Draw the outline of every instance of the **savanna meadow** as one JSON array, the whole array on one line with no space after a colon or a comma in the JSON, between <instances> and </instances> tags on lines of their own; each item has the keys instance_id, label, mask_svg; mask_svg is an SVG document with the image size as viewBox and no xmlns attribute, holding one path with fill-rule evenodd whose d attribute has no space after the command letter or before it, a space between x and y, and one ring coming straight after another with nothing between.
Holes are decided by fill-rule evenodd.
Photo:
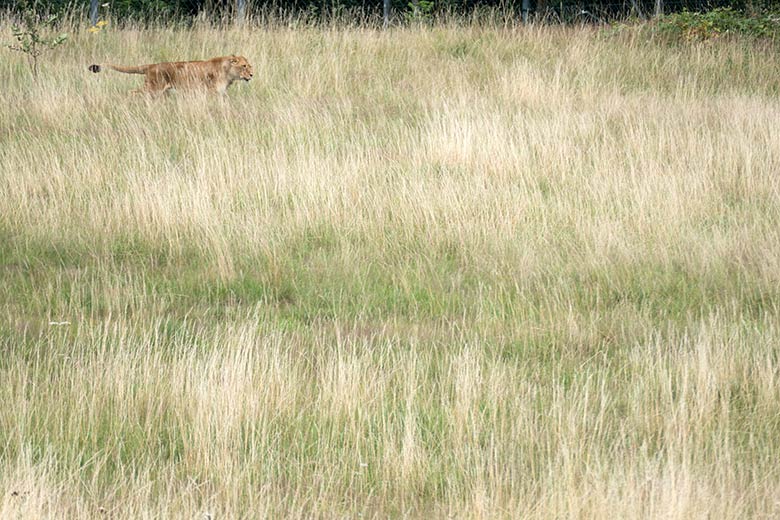
<instances>
[{"instance_id":1,"label":"savanna meadow","mask_svg":"<svg viewBox=\"0 0 780 520\"><path fill-rule=\"evenodd\" d=\"M82 20L64 17L51 29L68 39L39 57L36 78L24 53L0 48L0 519L134 518L231 519L279 518L734 519L780 517L780 50L774 38L733 34L665 33L658 22L550 26L495 18L380 24L259 19L237 24L204 20L171 25L113 20L92 29ZM234 84L225 95L179 91L157 97L130 94L144 77L87 70L91 63L141 64L232 55L244 55L254 68L253 80ZM0 16L0 36L10 45L15 15Z\"/></svg>"}]
</instances>

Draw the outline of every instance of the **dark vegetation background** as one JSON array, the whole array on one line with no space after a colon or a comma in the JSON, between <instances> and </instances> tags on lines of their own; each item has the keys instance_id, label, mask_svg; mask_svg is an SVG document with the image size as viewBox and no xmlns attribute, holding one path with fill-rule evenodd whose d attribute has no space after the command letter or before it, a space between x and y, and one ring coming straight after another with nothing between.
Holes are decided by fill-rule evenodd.
<instances>
[{"instance_id":1,"label":"dark vegetation background","mask_svg":"<svg viewBox=\"0 0 780 520\"><path fill-rule=\"evenodd\" d=\"M611 0L597 1L575 0L528 0L529 16L538 21L576 23L648 17L655 13L657 0ZM117 19L148 20L162 17L185 19L202 14L215 17L231 16L238 0L101 0L101 15ZM381 19L384 0L246 0L248 13L273 13L285 16L300 16L314 20L330 18L335 15L342 17L359 16L362 20ZM495 11L520 17L523 7L522 0L391 0L393 20L399 21L414 17L431 18L456 15L467 16L481 12ZM780 10L780 0L662 0L663 14L683 12L705 12L727 8L749 16ZM88 13L90 0L38 0L38 6L49 12ZM23 0L0 0L0 11L16 11Z\"/></svg>"}]
</instances>

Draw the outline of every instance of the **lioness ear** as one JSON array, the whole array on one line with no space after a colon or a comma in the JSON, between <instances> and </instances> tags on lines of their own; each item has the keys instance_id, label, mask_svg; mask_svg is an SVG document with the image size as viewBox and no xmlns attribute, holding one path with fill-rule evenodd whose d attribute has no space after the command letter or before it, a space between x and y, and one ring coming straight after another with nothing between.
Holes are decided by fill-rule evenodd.
<instances>
[{"instance_id":1,"label":"lioness ear","mask_svg":"<svg viewBox=\"0 0 780 520\"><path fill-rule=\"evenodd\" d=\"M234 64L238 62L239 61L236 55L232 55L230 59L230 63Z\"/></svg>"}]
</instances>

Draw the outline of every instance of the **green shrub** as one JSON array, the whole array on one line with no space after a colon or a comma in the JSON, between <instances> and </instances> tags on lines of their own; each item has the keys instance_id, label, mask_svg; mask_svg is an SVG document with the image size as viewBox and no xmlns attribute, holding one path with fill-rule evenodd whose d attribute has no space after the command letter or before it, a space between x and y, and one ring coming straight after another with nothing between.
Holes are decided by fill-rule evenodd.
<instances>
[{"instance_id":1,"label":"green shrub","mask_svg":"<svg viewBox=\"0 0 780 520\"><path fill-rule=\"evenodd\" d=\"M22 4L21 24L12 24L12 33L16 42L6 47L11 50L25 54L29 64L33 79L37 82L39 69L38 59L43 53L52 50L61 45L67 40L67 34L61 34L54 36L45 36L44 33L50 32L57 19L57 15L42 16L38 10L38 5L25 0Z\"/></svg>"},{"instance_id":2,"label":"green shrub","mask_svg":"<svg viewBox=\"0 0 780 520\"><path fill-rule=\"evenodd\" d=\"M404 14L408 22L419 22L426 23L432 20L436 5L434 1L428 0L414 0L416 1L409 2L407 6L407 10Z\"/></svg>"},{"instance_id":3,"label":"green shrub","mask_svg":"<svg viewBox=\"0 0 780 520\"><path fill-rule=\"evenodd\" d=\"M665 35L690 41L704 41L730 34L748 36L758 38L767 38L776 39L780 34L780 15L766 13L751 15L745 14L730 7L720 8L704 13L685 11L662 17L658 23L658 30Z\"/></svg>"}]
</instances>

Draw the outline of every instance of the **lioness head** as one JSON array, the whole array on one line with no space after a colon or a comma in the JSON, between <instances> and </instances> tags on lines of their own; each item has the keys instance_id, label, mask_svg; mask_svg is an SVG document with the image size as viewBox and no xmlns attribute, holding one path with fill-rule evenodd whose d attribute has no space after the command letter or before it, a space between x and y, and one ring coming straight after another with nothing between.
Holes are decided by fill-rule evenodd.
<instances>
[{"instance_id":1,"label":"lioness head","mask_svg":"<svg viewBox=\"0 0 780 520\"><path fill-rule=\"evenodd\" d=\"M253 70L247 59L242 56L234 56L229 57L229 73L232 79L241 79L247 81L251 80L253 76Z\"/></svg>"}]
</instances>

